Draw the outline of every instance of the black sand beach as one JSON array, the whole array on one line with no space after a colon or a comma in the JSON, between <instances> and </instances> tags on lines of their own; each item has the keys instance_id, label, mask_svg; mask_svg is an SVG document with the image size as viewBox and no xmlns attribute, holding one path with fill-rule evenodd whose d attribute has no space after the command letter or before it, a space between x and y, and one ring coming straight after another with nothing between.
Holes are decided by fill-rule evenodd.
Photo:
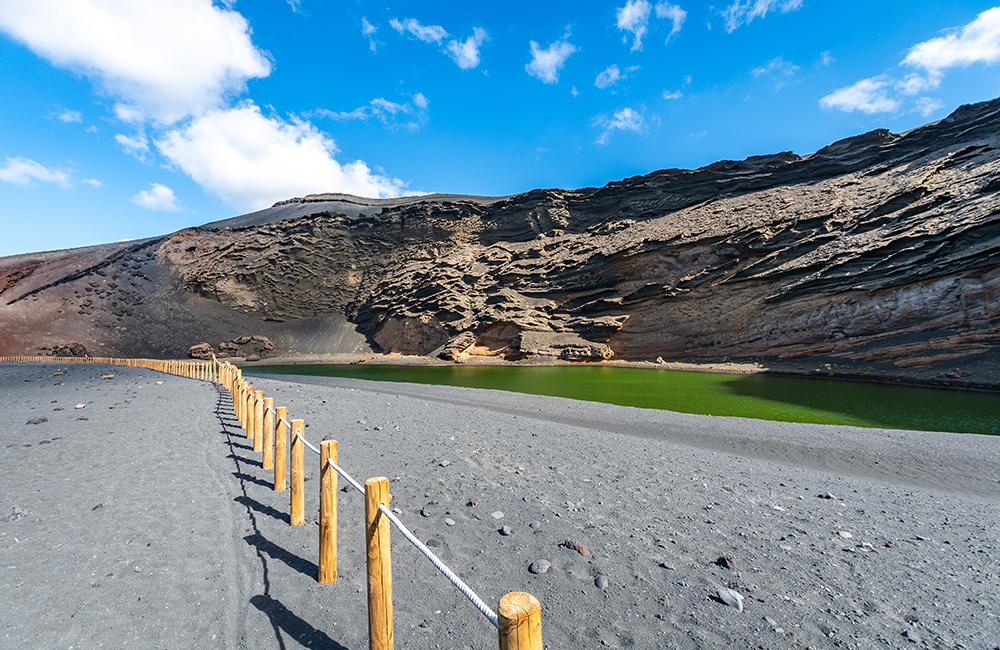
<instances>
[{"instance_id":1,"label":"black sand beach","mask_svg":"<svg viewBox=\"0 0 1000 650\"><path fill-rule=\"evenodd\" d=\"M387 475L400 518L492 606L507 591L529 591L541 601L546 648L666 648L1000 648L1000 542L1000 437L832 427L686 415L491 391L326 378L251 379L253 384L308 425L306 438L340 440L340 462L357 479ZM139 369L96 365L0 364L0 396L4 399L0 475L0 646L7 648L367 648L362 497L353 491L339 492L339 583L316 583L318 458L307 451L306 526L288 527L288 492L276 493L232 414L230 397L220 386ZM494 628L395 530L392 561L397 648L496 648ZM719 601L720 588L741 594L743 611ZM591 556L566 547L567 539L587 547ZM544 562L551 566L543 575L528 572Z\"/></svg>"}]
</instances>

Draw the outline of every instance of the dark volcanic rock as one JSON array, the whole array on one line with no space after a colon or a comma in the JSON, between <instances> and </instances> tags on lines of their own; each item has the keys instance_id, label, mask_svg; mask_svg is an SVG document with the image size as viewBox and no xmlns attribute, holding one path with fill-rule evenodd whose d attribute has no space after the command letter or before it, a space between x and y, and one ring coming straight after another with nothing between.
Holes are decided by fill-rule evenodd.
<instances>
[{"instance_id":1,"label":"dark volcanic rock","mask_svg":"<svg viewBox=\"0 0 1000 650\"><path fill-rule=\"evenodd\" d=\"M5 323L27 323L2 341L2 353L20 353L55 321L67 332L93 322L102 327L101 345L128 354L186 353L197 341L230 339L219 347L220 354L266 356L272 350L247 348L231 334L255 330L279 342L283 351L383 351L457 358L464 356L545 356L574 360L782 355L788 357L837 353L919 366L923 359L987 351L1000 340L1000 161L1000 100L960 108L944 120L899 135L881 130L842 140L806 156L784 153L716 163L697 170L670 169L581 190L537 190L506 198L435 196L380 201L321 194L283 202L271 209L155 240L0 260L0 281ZM28 331L26 297L49 301L48 322ZM888 335L924 335L923 343L880 344ZM164 326L168 316L183 323Z\"/></svg>"}]
</instances>

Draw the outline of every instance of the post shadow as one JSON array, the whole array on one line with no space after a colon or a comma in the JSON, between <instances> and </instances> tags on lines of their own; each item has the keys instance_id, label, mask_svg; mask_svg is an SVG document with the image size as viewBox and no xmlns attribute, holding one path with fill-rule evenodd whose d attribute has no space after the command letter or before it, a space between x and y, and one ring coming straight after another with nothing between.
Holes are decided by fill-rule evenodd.
<instances>
[{"instance_id":1,"label":"post shadow","mask_svg":"<svg viewBox=\"0 0 1000 650\"><path fill-rule=\"evenodd\" d=\"M258 532L243 538L247 543L273 559L281 561L291 568L315 580L317 578L319 569L317 564L296 555L273 543Z\"/></svg>"},{"instance_id":2,"label":"post shadow","mask_svg":"<svg viewBox=\"0 0 1000 650\"><path fill-rule=\"evenodd\" d=\"M303 646L308 645L311 649L328 650L349 650L344 646L332 639L324 632L315 628L292 612L279 601L266 594L253 596L250 601L258 610L267 615L277 634L277 630L283 631ZM284 645L278 637L279 643L283 649Z\"/></svg>"},{"instance_id":3,"label":"post shadow","mask_svg":"<svg viewBox=\"0 0 1000 650\"><path fill-rule=\"evenodd\" d=\"M270 506L263 504L248 496L239 496L234 499L237 503L253 509L286 524L290 524L290 515Z\"/></svg>"}]
</instances>

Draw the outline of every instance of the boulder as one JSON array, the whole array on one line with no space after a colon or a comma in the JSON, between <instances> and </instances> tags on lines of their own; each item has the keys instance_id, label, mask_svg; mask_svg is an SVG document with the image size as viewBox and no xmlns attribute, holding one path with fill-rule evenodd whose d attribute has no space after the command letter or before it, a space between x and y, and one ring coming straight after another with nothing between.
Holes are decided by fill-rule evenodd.
<instances>
[{"instance_id":1,"label":"boulder","mask_svg":"<svg viewBox=\"0 0 1000 650\"><path fill-rule=\"evenodd\" d=\"M202 342L190 347L189 354L191 358L203 360L211 360L215 351L210 344L205 342Z\"/></svg>"}]
</instances>

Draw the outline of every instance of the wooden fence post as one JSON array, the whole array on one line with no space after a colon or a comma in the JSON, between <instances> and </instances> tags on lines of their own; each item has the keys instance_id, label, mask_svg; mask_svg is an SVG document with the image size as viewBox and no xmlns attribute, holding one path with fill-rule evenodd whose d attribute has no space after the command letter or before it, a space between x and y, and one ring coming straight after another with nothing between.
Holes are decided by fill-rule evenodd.
<instances>
[{"instance_id":1,"label":"wooden fence post","mask_svg":"<svg viewBox=\"0 0 1000 650\"><path fill-rule=\"evenodd\" d=\"M499 646L500 650L543 650L542 638L540 604L538 600L530 594L523 592L511 592L504 595L501 599L497 610Z\"/></svg>"},{"instance_id":2,"label":"wooden fence post","mask_svg":"<svg viewBox=\"0 0 1000 650\"><path fill-rule=\"evenodd\" d=\"M273 398L268 397L264 399L263 436L263 446L262 469L267 470L272 469L274 464L274 425Z\"/></svg>"},{"instance_id":3,"label":"wooden fence post","mask_svg":"<svg viewBox=\"0 0 1000 650\"><path fill-rule=\"evenodd\" d=\"M263 449L263 427L264 405L263 391L256 391L255 395L254 406L253 437L253 452L261 452Z\"/></svg>"},{"instance_id":4,"label":"wooden fence post","mask_svg":"<svg viewBox=\"0 0 1000 650\"><path fill-rule=\"evenodd\" d=\"M287 451L288 429L286 424L287 420L287 407L278 407L276 410L276 419L277 423L276 427L275 450L274 483L274 491L278 492L285 491L286 485Z\"/></svg>"},{"instance_id":5,"label":"wooden fence post","mask_svg":"<svg viewBox=\"0 0 1000 650\"><path fill-rule=\"evenodd\" d=\"M245 405L246 414L245 415L245 420L246 438L250 440L253 436L254 430L253 422L254 412L254 401L256 394L252 385L248 385L246 390Z\"/></svg>"},{"instance_id":6,"label":"wooden fence post","mask_svg":"<svg viewBox=\"0 0 1000 650\"><path fill-rule=\"evenodd\" d=\"M305 446L303 442L304 420L299 419L291 421L291 435L292 439L291 448L291 477L290 526L304 525L304 450Z\"/></svg>"},{"instance_id":7,"label":"wooden fence post","mask_svg":"<svg viewBox=\"0 0 1000 650\"><path fill-rule=\"evenodd\" d=\"M365 483L365 506L367 553L368 612L370 636L370 650L390 650L394 649L392 600L392 590L390 544L390 522L379 510L380 503L388 505L389 499L388 479L384 477L369 478Z\"/></svg>"},{"instance_id":8,"label":"wooden fence post","mask_svg":"<svg viewBox=\"0 0 1000 650\"><path fill-rule=\"evenodd\" d=\"M338 462L338 443L334 440L321 441L320 468L321 481L320 486L320 513L318 582L326 584L337 582L337 498L338 474L330 465L328 461Z\"/></svg>"}]
</instances>

